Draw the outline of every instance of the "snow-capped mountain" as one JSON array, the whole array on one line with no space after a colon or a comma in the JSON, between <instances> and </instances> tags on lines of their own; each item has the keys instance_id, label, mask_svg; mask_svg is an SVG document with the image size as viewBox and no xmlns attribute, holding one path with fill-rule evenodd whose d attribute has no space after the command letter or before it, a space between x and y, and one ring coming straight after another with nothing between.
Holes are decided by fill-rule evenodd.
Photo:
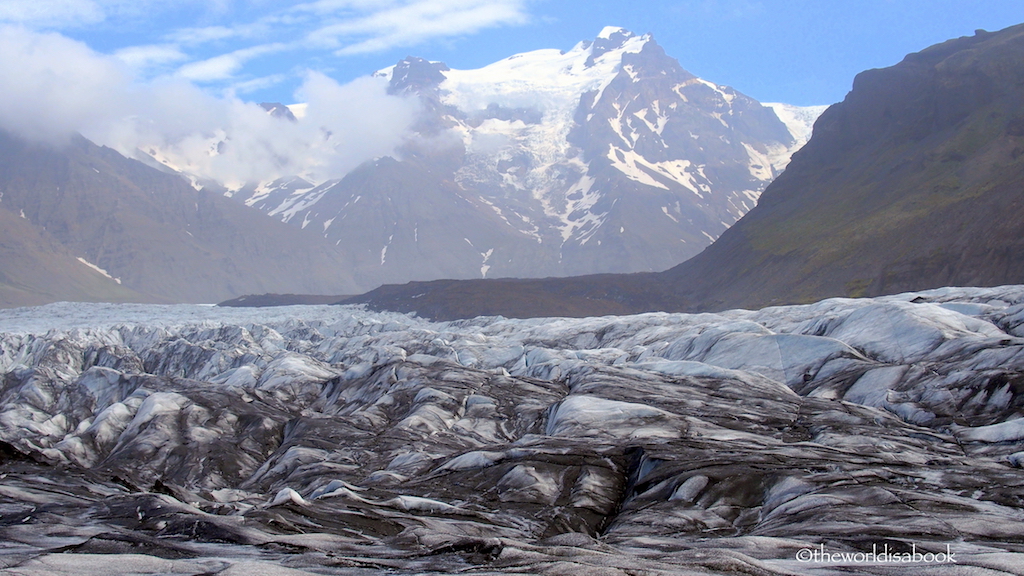
<instances>
[{"instance_id":1,"label":"snow-capped mountain","mask_svg":"<svg viewBox=\"0 0 1024 576\"><path fill-rule=\"evenodd\" d=\"M290 223L314 231L350 251L359 263L359 274L392 283L418 279L556 275L663 270L697 253L755 205L762 190L785 166L791 154L808 140L811 124L824 107L800 108L781 104L763 105L729 87L696 78L666 54L652 38L609 26L593 41L581 42L568 51L542 50L519 54L476 70L454 70L441 63L411 57L375 75L388 82L389 93L416 98L423 104L415 133L397 155L366 164L339 180L319 182L297 176L249 186L230 192L235 198ZM267 106L281 114L288 108Z\"/></svg>"}]
</instances>

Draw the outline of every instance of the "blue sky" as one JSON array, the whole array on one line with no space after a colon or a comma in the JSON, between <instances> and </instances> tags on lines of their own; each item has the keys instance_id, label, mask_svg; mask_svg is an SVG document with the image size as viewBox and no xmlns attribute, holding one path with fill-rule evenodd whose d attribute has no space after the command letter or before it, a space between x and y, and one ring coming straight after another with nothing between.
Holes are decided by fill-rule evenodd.
<instances>
[{"instance_id":1,"label":"blue sky","mask_svg":"<svg viewBox=\"0 0 1024 576\"><path fill-rule=\"evenodd\" d=\"M66 144L75 132L134 158L148 155L178 170L233 186L297 174L323 179L340 177L366 160L396 153L413 134L420 107L419 99L387 94L385 80L368 75L409 55L444 61L453 68L477 68L520 52L546 48L570 49L581 40L593 39L605 26L621 26L640 34L649 33L690 72L716 83L729 85L759 100L804 105L830 104L843 99L858 71L895 64L907 53L980 29L998 30L1024 21L1024 0L654 0L630 3L608 0L250 0L0 0L0 129L53 145ZM294 123L271 119L257 102L305 103L303 120Z\"/></svg>"},{"instance_id":2,"label":"blue sky","mask_svg":"<svg viewBox=\"0 0 1024 576\"><path fill-rule=\"evenodd\" d=\"M341 83L390 65L409 54L444 61L454 68L476 68L518 52L542 48L570 48L578 41L592 38L606 25L622 26L638 33L649 33L688 70L711 81L729 85L761 101L780 101L800 105L827 104L843 99L858 71L895 64L907 53L953 37L972 34L976 28L995 30L1024 22L1024 3L1019 0L674 0L628 2L603 0L312 0L298 2L213 0L4 0L0 5L0 21L34 33L52 33L81 42L98 55L116 57L136 83L184 80L210 94L234 96L245 101L296 101L296 93L311 69Z\"/></svg>"}]
</instances>

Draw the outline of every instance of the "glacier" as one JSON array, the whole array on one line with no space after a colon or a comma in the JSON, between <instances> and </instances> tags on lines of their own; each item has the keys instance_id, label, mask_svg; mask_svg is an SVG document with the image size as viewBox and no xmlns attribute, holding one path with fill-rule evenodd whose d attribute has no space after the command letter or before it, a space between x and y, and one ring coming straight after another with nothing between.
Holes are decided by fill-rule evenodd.
<instances>
[{"instance_id":1,"label":"glacier","mask_svg":"<svg viewBox=\"0 0 1024 576\"><path fill-rule=\"evenodd\" d=\"M868 299L832 299L805 305L699 314L652 313L625 317L512 319L491 316L445 323L348 306L302 306L256 309L203 306L62 303L0 312L0 574L406 574L1021 574L1024 563L1024 285L990 288L947 288ZM957 553L956 565L801 563L798 551L823 545L834 551L869 551L872 546Z\"/></svg>"}]
</instances>

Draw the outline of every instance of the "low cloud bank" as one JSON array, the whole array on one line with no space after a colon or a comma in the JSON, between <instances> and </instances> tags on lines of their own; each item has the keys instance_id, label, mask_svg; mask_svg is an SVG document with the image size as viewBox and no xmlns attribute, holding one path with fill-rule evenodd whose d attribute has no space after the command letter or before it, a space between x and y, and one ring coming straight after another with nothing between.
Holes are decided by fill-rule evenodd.
<instances>
[{"instance_id":1,"label":"low cloud bank","mask_svg":"<svg viewBox=\"0 0 1024 576\"><path fill-rule=\"evenodd\" d=\"M271 115L257 104L235 98L214 96L179 78L164 78L145 83L137 82L121 60L94 52L88 46L55 33L39 33L16 27L0 27L0 128L28 139L59 146L76 133L133 157L138 149L162 159L181 170L231 186L296 174L320 181L340 177L365 160L390 154L408 138L419 110L417 100L387 95L385 79L365 77L343 85L319 73L309 72L296 96L308 103L305 115L297 122Z\"/></svg>"}]
</instances>

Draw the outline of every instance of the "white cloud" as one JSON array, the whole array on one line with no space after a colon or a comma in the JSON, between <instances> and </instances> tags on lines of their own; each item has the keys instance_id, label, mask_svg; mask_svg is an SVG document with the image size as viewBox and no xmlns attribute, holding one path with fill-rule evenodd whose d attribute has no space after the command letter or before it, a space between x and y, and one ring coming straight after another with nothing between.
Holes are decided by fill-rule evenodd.
<instances>
[{"instance_id":1,"label":"white cloud","mask_svg":"<svg viewBox=\"0 0 1024 576\"><path fill-rule=\"evenodd\" d=\"M381 8L385 8L406 3L401 0L317 0L312 2L306 2L298 4L294 9L296 11L304 11L321 14L333 14L345 10L369 10L375 7Z\"/></svg>"},{"instance_id":2,"label":"white cloud","mask_svg":"<svg viewBox=\"0 0 1024 576\"><path fill-rule=\"evenodd\" d=\"M230 27L218 25L214 26L183 28L173 31L166 36L169 40L185 44L194 45L234 38L240 35L237 29Z\"/></svg>"},{"instance_id":3,"label":"white cloud","mask_svg":"<svg viewBox=\"0 0 1024 576\"><path fill-rule=\"evenodd\" d=\"M0 27L0 77L4 80L0 92L0 126L23 137L55 143L65 141L75 132L107 123L124 107L130 90L126 71L117 59L101 57L83 44L54 33L39 34L19 27Z\"/></svg>"},{"instance_id":4,"label":"white cloud","mask_svg":"<svg viewBox=\"0 0 1024 576\"><path fill-rule=\"evenodd\" d=\"M336 55L344 55L377 52L399 47L409 47L431 40L475 33L494 26L523 24L528 21L524 0L318 0L266 14L251 22L178 29L166 35L168 41L184 46L196 47L213 43L272 37L276 39L271 50L259 45L234 51L184 65L179 72L179 76L197 81L229 80L241 71L247 61L270 52L294 50L330 50Z\"/></svg>"},{"instance_id":5,"label":"white cloud","mask_svg":"<svg viewBox=\"0 0 1024 576\"><path fill-rule=\"evenodd\" d=\"M260 106L231 98L214 98L187 84L176 82L161 86L142 113L115 124L105 133L93 137L128 154L137 149L145 151L154 150L179 169L232 186L297 174L318 181L342 176L361 163L374 157L392 154L407 138L419 109L417 101L386 95L386 82L381 79L366 77L341 85L321 74L309 73L301 89L307 104L305 116L298 122L271 116Z\"/></svg>"},{"instance_id":6,"label":"white cloud","mask_svg":"<svg viewBox=\"0 0 1024 576\"><path fill-rule=\"evenodd\" d=\"M486 28L502 25L524 24L528 19L523 0L417 0L398 2L370 3L358 1L318 2L301 8L322 10L332 7L343 15L339 20L325 25L308 34L307 41L313 45L336 49L339 55L381 51L397 47L411 46L436 38L444 38L474 33Z\"/></svg>"},{"instance_id":7,"label":"white cloud","mask_svg":"<svg viewBox=\"0 0 1024 576\"><path fill-rule=\"evenodd\" d=\"M226 88L225 93L231 95L244 94L266 89L281 84L290 78L284 74L275 74L272 75L254 78L233 83Z\"/></svg>"},{"instance_id":8,"label":"white cloud","mask_svg":"<svg viewBox=\"0 0 1024 576\"><path fill-rule=\"evenodd\" d=\"M338 176L346 173L366 159L392 154L411 133L411 128L420 110L418 100L386 95L387 81L382 78L363 77L342 85L322 74L310 72L298 94L308 103L304 118L297 125L305 125L304 130L317 129L322 134L331 134L326 142L328 149L312 156L306 163L309 169L322 175Z\"/></svg>"},{"instance_id":9,"label":"white cloud","mask_svg":"<svg viewBox=\"0 0 1024 576\"><path fill-rule=\"evenodd\" d=\"M299 174L319 179L339 177L366 159L393 153L409 135L418 110L418 101L387 95L383 79L362 78L343 86L321 74L307 72L300 92L309 105L299 123L270 117L259 106L239 100L237 95L296 79L293 63L278 71L258 60L287 51L308 56L367 53L475 33L487 28L527 22L526 0L320 0L283 6L271 2L202 4L204 25L161 31L161 18L174 23L183 5L200 6L196 0L169 5L159 0L0 0L0 22L21 22L0 29L0 128L34 139L60 143L76 132L132 156L139 149L157 149L186 170L227 184ZM100 21L102 31L127 23L139 23L137 30L151 30L155 43L124 47L107 56L57 33L39 33L31 28L79 27Z\"/></svg>"},{"instance_id":10,"label":"white cloud","mask_svg":"<svg viewBox=\"0 0 1024 576\"><path fill-rule=\"evenodd\" d=\"M177 46L173 44L153 44L128 47L115 52L114 56L132 69L141 70L177 63L188 59L187 55Z\"/></svg>"},{"instance_id":11,"label":"white cloud","mask_svg":"<svg viewBox=\"0 0 1024 576\"><path fill-rule=\"evenodd\" d=\"M0 95L0 127L29 139L61 144L77 130L95 142L113 147L129 157L139 150L155 150L188 172L230 185L299 174L319 180L342 176L361 162L393 153L408 137L419 109L417 100L387 95L385 79L365 77L343 86L321 74L308 72L300 93L308 103L305 116L298 123L271 116L259 106L230 96L216 97L181 78L166 77L145 84L132 80L124 63L116 57L98 54L81 44L54 33L41 34L14 27L0 28L0 77L5 79Z\"/></svg>"},{"instance_id":12,"label":"white cloud","mask_svg":"<svg viewBox=\"0 0 1024 576\"><path fill-rule=\"evenodd\" d=\"M179 0L170 3L165 0L1 0L0 5L0 23L18 24L33 28L43 28L58 29L79 27L114 20L142 20L159 21L168 14L191 5L197 6L205 13L212 16L225 14L232 0Z\"/></svg>"},{"instance_id":13,"label":"white cloud","mask_svg":"<svg viewBox=\"0 0 1024 576\"><path fill-rule=\"evenodd\" d=\"M190 80L204 82L229 79L234 77L249 60L265 55L286 50L288 46L282 43L273 43L241 49L204 60L187 64L181 67L177 72L177 76Z\"/></svg>"},{"instance_id":14,"label":"white cloud","mask_svg":"<svg viewBox=\"0 0 1024 576\"><path fill-rule=\"evenodd\" d=\"M79 28L87 24L103 23L90 31L108 34L119 27L141 32L158 41L149 44L121 47L113 53L135 73L152 77L169 75L226 89L277 74L296 72L292 65L277 70L252 64L271 54L287 52L311 58L371 53L475 33L491 27L527 23L526 0L320 0L282 4L264 1L240 3L229 0L184 0L169 4L160 0L0 0L0 22L17 22L29 28ZM174 27L188 11L191 22L202 22L201 26ZM193 17L197 9L202 17Z\"/></svg>"},{"instance_id":15,"label":"white cloud","mask_svg":"<svg viewBox=\"0 0 1024 576\"><path fill-rule=\"evenodd\" d=\"M71 26L102 21L105 17L105 13L102 7L93 0L3 0L0 4L0 22L14 23L29 26Z\"/></svg>"},{"instance_id":16,"label":"white cloud","mask_svg":"<svg viewBox=\"0 0 1024 576\"><path fill-rule=\"evenodd\" d=\"M246 24L233 24L232 26L216 25L201 27L190 27L177 29L167 34L166 38L170 41L189 46L196 46L208 43L244 38L250 38L269 34L267 22L262 21Z\"/></svg>"},{"instance_id":17,"label":"white cloud","mask_svg":"<svg viewBox=\"0 0 1024 576\"><path fill-rule=\"evenodd\" d=\"M177 76L195 81L207 81L227 79L232 77L243 66L244 60L232 53L221 55L198 62L193 62L183 66L177 71Z\"/></svg>"}]
</instances>

